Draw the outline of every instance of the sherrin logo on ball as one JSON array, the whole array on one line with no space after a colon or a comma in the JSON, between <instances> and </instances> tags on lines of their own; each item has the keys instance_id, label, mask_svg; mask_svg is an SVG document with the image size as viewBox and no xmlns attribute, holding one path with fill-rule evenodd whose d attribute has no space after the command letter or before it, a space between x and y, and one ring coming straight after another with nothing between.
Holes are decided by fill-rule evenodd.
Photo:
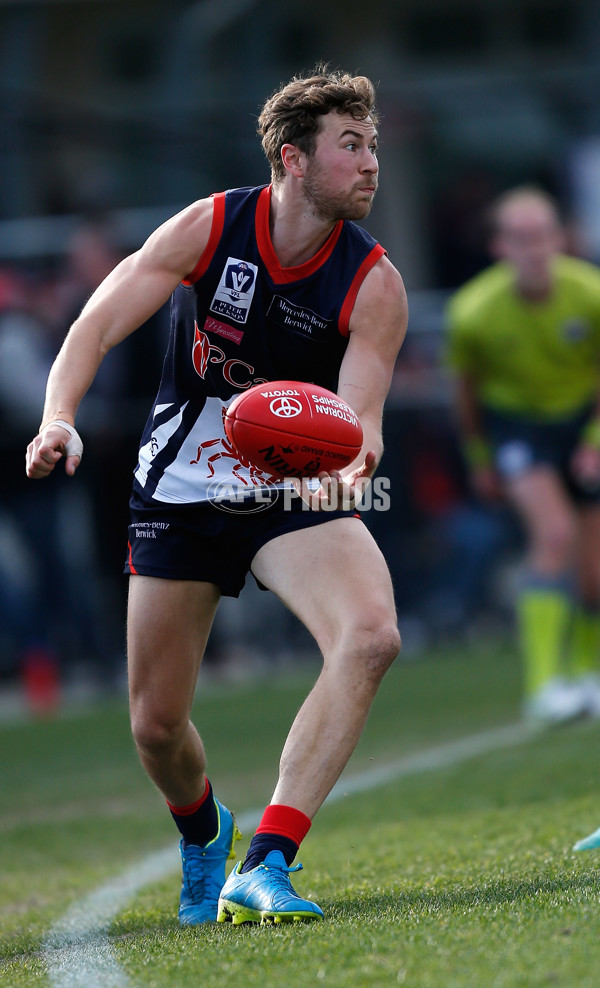
<instances>
[{"instance_id":1,"label":"sherrin logo on ball","mask_svg":"<svg viewBox=\"0 0 600 988\"><path fill-rule=\"evenodd\" d=\"M352 408L334 393L318 385L293 381L274 381L256 385L236 396L226 411L224 422L227 437L234 447L257 467L277 478L318 476L319 472L343 469L357 457L362 447L363 433L359 420Z\"/></svg>"}]
</instances>

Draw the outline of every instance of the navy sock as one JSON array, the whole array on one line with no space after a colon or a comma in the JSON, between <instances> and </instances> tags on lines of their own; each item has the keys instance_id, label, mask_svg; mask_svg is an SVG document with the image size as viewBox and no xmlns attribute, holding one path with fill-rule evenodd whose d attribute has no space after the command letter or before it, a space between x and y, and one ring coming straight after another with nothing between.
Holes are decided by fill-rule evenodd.
<instances>
[{"instance_id":1,"label":"navy sock","mask_svg":"<svg viewBox=\"0 0 600 988\"><path fill-rule=\"evenodd\" d=\"M262 862L270 851L275 850L281 851L289 867L297 853L299 845L290 838L274 833L259 833L254 835L251 841L246 858L241 869L241 873L247 872Z\"/></svg>"},{"instance_id":2,"label":"navy sock","mask_svg":"<svg viewBox=\"0 0 600 988\"><path fill-rule=\"evenodd\" d=\"M169 809L178 829L184 840L184 846L189 844L204 846L212 840L217 835L219 824L217 809L210 784L207 778L205 791L201 799L187 807L175 807L167 801Z\"/></svg>"}]
</instances>

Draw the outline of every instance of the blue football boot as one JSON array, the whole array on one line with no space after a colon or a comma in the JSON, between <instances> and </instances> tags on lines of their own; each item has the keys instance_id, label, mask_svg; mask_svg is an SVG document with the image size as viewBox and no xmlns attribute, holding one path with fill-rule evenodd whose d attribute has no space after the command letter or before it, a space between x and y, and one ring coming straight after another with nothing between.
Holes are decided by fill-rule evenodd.
<instances>
[{"instance_id":1,"label":"blue football boot","mask_svg":"<svg viewBox=\"0 0 600 988\"><path fill-rule=\"evenodd\" d=\"M600 847L600 828L588 836L580 840L574 845L573 850L575 851L588 850Z\"/></svg>"},{"instance_id":2,"label":"blue football boot","mask_svg":"<svg viewBox=\"0 0 600 988\"><path fill-rule=\"evenodd\" d=\"M189 844L185 847L182 839L180 845L183 872L179 911L179 922L184 925L194 925L216 920L219 895L224 884L226 860L235 858L234 843L242 837L231 812L215 799L219 824L217 835L208 844L201 846Z\"/></svg>"},{"instance_id":3,"label":"blue football boot","mask_svg":"<svg viewBox=\"0 0 600 988\"><path fill-rule=\"evenodd\" d=\"M232 922L235 926L245 922L276 923L319 919L323 918L323 912L316 903L300 898L291 886L289 874L301 870L302 864L289 868L280 850L273 850L268 853L264 861L246 873L240 874L241 863L232 871L223 888L219 898L217 922Z\"/></svg>"}]
</instances>

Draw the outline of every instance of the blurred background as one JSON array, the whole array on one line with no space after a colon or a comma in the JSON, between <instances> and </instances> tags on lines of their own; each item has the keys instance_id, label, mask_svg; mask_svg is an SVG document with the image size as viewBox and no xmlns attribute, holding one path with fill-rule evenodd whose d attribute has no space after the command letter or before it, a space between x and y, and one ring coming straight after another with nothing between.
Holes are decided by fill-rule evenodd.
<instances>
[{"instance_id":1,"label":"blurred background","mask_svg":"<svg viewBox=\"0 0 600 988\"><path fill-rule=\"evenodd\" d=\"M24 685L32 703L46 708L57 702L58 689L113 690L124 684L125 553L128 497L138 438L158 383L167 328L165 311L108 356L77 420L87 450L75 482L58 474L42 484L25 480L23 451L39 425L47 372L73 317L106 273L175 210L216 190L269 181L255 126L261 103L277 86L319 61L369 76L377 83L381 115L381 187L367 227L384 245L406 281L412 318L386 409L386 452L379 473L390 478L391 510L365 514L390 563L407 656L451 637L501 635L508 624L521 536L507 512L475 503L468 493L449 403L449 383L443 367L443 311L447 295L488 263L481 211L500 190L535 181L557 197L568 217L571 252L600 261L600 16L593 0L344 0L33 0L0 0L0 518L0 687L7 693ZM206 659L215 675L234 675L299 659L313 648L301 628L249 580L239 602L224 601Z\"/></svg>"}]
</instances>

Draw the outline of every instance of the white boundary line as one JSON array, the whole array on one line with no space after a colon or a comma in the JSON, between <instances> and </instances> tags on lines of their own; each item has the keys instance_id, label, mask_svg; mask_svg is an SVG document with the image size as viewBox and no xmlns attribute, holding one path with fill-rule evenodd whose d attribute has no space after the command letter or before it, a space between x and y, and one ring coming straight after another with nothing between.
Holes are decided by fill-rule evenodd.
<instances>
[{"instance_id":1,"label":"white boundary line","mask_svg":"<svg viewBox=\"0 0 600 988\"><path fill-rule=\"evenodd\" d=\"M52 928L43 943L43 956L48 968L50 984L55 988L128 988L131 984L114 955L107 931L115 917L142 888L177 870L180 860L175 844L148 856L74 904ZM350 795L373 789L400 778L442 768L501 749L516 746L539 734L539 730L526 723L517 723L475 734L410 755L389 764L353 775L339 781L328 796L326 803L339 801ZM248 810L235 818L240 829L247 832L255 828L262 814L262 809Z\"/></svg>"}]
</instances>

